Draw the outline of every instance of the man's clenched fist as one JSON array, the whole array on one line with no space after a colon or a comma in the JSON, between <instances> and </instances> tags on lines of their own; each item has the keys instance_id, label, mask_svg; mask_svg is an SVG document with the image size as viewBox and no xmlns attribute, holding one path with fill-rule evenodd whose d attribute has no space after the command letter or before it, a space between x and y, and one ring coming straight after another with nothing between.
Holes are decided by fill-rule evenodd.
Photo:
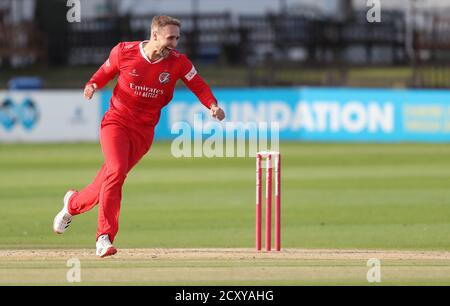
<instances>
[{"instance_id":1,"label":"man's clenched fist","mask_svg":"<svg viewBox=\"0 0 450 306\"><path fill-rule=\"evenodd\" d=\"M216 104L212 104L210 108L210 112L212 117L217 119L221 121L225 118L225 114L223 110L218 106Z\"/></svg>"},{"instance_id":2,"label":"man's clenched fist","mask_svg":"<svg viewBox=\"0 0 450 306\"><path fill-rule=\"evenodd\" d=\"M84 92L84 97L88 100L90 100L93 96L97 88L97 86L94 82L94 84L90 84L85 87Z\"/></svg>"}]
</instances>

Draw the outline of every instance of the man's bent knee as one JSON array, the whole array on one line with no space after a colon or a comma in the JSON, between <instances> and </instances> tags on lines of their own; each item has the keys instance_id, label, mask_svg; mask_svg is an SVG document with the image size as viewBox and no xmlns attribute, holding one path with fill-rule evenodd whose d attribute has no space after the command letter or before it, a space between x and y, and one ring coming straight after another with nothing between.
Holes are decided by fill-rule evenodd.
<instances>
[{"instance_id":1,"label":"man's bent knee","mask_svg":"<svg viewBox=\"0 0 450 306\"><path fill-rule=\"evenodd\" d=\"M112 168L107 170L107 179L109 182L122 183L124 182L127 175L127 172L125 168L123 167L114 167Z\"/></svg>"}]
</instances>

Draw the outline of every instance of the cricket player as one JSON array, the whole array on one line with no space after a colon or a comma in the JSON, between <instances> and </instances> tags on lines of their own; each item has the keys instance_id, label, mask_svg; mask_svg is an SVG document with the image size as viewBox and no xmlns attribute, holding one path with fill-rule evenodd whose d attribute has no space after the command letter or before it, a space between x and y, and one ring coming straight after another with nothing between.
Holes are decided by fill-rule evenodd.
<instances>
[{"instance_id":1,"label":"cricket player","mask_svg":"<svg viewBox=\"0 0 450 306\"><path fill-rule=\"evenodd\" d=\"M117 234L123 183L128 173L151 148L155 127L159 121L161 109L171 101L177 80L181 79L198 98L205 107L209 108L212 117L222 121L225 116L210 88L199 75L189 59L175 49L180 37L180 21L168 16L155 16L152 21L149 41L121 42L113 48L107 60L92 77L85 86L84 95L87 100L91 99L96 91L102 88L118 74L118 81L113 91L109 109L102 119L100 131L100 142L104 158L104 162L93 182L79 192L70 189L64 196L63 209L54 217L53 229L55 233L62 234L70 225L74 216L87 212L98 204L98 224L96 236L96 255L103 257L113 255L118 251L112 244Z\"/></svg>"}]
</instances>

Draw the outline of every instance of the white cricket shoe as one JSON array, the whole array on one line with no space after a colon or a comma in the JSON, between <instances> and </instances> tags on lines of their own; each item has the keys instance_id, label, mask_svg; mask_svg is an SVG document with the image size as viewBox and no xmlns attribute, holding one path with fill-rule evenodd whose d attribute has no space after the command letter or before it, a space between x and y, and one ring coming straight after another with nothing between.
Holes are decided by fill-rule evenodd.
<instances>
[{"instance_id":1,"label":"white cricket shoe","mask_svg":"<svg viewBox=\"0 0 450 306\"><path fill-rule=\"evenodd\" d=\"M113 255L117 253L117 249L113 246L109 239L109 236L106 234L99 236L97 241L96 244L96 255L102 258L104 257Z\"/></svg>"},{"instance_id":2,"label":"white cricket shoe","mask_svg":"<svg viewBox=\"0 0 450 306\"><path fill-rule=\"evenodd\" d=\"M63 201L64 205L62 210L55 216L53 224L53 231L58 234L63 234L70 225L72 221L72 217L73 217L68 211L68 207L69 201L72 195L73 195L77 192L74 190L69 190L65 195Z\"/></svg>"}]
</instances>

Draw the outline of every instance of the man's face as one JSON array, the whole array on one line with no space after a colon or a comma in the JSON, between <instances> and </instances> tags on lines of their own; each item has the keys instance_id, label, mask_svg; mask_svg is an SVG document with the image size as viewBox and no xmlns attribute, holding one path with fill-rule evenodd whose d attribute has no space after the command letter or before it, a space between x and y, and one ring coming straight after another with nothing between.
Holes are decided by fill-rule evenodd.
<instances>
[{"instance_id":1,"label":"man's face","mask_svg":"<svg viewBox=\"0 0 450 306\"><path fill-rule=\"evenodd\" d=\"M178 43L180 36L180 30L178 26L172 25L167 25L154 32L153 34L157 42L158 53L165 58L169 55L171 49L175 49Z\"/></svg>"}]
</instances>

